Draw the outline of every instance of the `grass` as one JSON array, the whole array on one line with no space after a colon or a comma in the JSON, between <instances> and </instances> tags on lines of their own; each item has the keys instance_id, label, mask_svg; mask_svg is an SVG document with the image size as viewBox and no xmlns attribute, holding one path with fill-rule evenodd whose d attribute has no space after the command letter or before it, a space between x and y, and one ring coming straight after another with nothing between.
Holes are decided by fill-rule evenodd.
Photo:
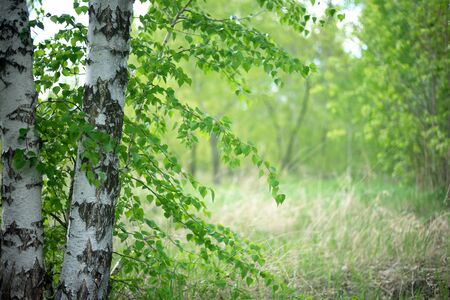
<instances>
[{"instance_id":1,"label":"grass","mask_svg":"<svg viewBox=\"0 0 450 300\"><path fill-rule=\"evenodd\" d=\"M388 182L369 181L351 182L344 178L329 180L308 179L299 181L293 178L284 180L281 188L288 195L284 205L277 206L264 185L251 178L240 178L216 187L216 201L207 203L212 215L209 222L228 226L251 240L264 245L266 260L264 268L281 278L293 292L273 294L261 281L248 286L243 282L227 279L229 285L225 289L209 283L217 279L215 274L216 262L205 263L187 253L178 253L171 243L166 243L167 251L179 262L189 265L187 273L188 283L171 282L164 299L233 299L233 290L241 290L249 296L239 298L266 299L305 298L310 299L450 299L450 210L441 194L431 193L419 193L413 187L396 185ZM186 232L176 230L172 223L164 218L160 210L153 206L144 209L174 239L184 240ZM141 298L132 293L118 299ZM162 298L155 294L154 298Z\"/></svg>"},{"instance_id":2,"label":"grass","mask_svg":"<svg viewBox=\"0 0 450 300\"><path fill-rule=\"evenodd\" d=\"M282 277L288 285L296 290L299 295L316 298L346 298L371 299L382 298L421 299L425 298L448 299L450 283L450 212L441 199L432 194L418 193L413 188L377 182L351 184L343 180L318 181L310 180L298 182L291 180L283 187L288 196L287 202L278 207L269 197L267 192L252 188L256 183L250 180L244 183L240 181L218 189L217 201L211 205L213 222L218 222L231 227L244 235L262 243L266 246L267 268ZM251 298L268 298L264 288L256 287Z\"/></svg>"}]
</instances>

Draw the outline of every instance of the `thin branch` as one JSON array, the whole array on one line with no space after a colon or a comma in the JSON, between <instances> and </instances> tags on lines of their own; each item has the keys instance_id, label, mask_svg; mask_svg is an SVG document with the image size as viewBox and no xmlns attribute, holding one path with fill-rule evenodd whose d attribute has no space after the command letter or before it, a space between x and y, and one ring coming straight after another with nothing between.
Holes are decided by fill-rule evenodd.
<instances>
[{"instance_id":1,"label":"thin branch","mask_svg":"<svg viewBox=\"0 0 450 300\"><path fill-rule=\"evenodd\" d=\"M249 15L244 17L238 18L235 16L230 16L229 18L217 19L204 15L205 18L211 21L216 22L224 22L232 20L234 21L241 22L239 21L249 20L253 18L266 12L266 10L260 10L259 12L252 14ZM186 9L184 10L190 13L195 13L195 12L189 9Z\"/></svg>"},{"instance_id":2,"label":"thin branch","mask_svg":"<svg viewBox=\"0 0 450 300\"><path fill-rule=\"evenodd\" d=\"M44 213L46 213L50 215L52 217L62 226L66 229L68 228L66 227L68 227L66 222L65 222L55 214L51 212L46 212L44 209Z\"/></svg>"},{"instance_id":3,"label":"thin branch","mask_svg":"<svg viewBox=\"0 0 450 300\"><path fill-rule=\"evenodd\" d=\"M74 105L74 107L82 112L82 110L78 105L77 103L71 101L65 100L45 100L47 101L42 101L35 106L37 107L43 104L50 103L63 103L67 105L69 107L68 103Z\"/></svg>"},{"instance_id":4,"label":"thin branch","mask_svg":"<svg viewBox=\"0 0 450 300\"><path fill-rule=\"evenodd\" d=\"M179 20L182 16L182 15L186 10L193 0L189 0L178 12L175 16L170 25L170 29L173 29ZM166 35L163 41L162 45L162 49L164 49L170 38L172 34L172 30L169 30Z\"/></svg>"}]
</instances>

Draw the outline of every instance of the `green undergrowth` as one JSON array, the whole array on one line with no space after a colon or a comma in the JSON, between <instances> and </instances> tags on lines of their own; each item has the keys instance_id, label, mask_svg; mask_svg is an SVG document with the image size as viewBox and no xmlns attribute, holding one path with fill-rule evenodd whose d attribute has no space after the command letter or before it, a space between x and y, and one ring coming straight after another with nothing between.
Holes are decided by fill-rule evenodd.
<instances>
[{"instance_id":1,"label":"green undergrowth","mask_svg":"<svg viewBox=\"0 0 450 300\"><path fill-rule=\"evenodd\" d=\"M207 264L190 251L196 251L193 245L186 244L183 254L167 243L168 254L174 257L173 269L182 264L186 281L181 283L175 280L166 298L181 299L301 299L305 298L318 299L421 299L426 298L445 299L449 298L450 276L450 211L438 193L419 192L414 188L381 181L351 183L345 179L319 180L312 179L298 180L291 178L285 180L282 189L287 195L287 201L279 207L270 199L270 195L256 179L241 179L231 180L216 188L216 201L207 203L211 213L209 222L230 227L242 236L263 246L265 259L262 269L281 279L287 287L274 291L266 287L263 281L247 282L233 272L231 267L213 258ZM170 221L164 221L157 207L147 207L145 211L164 224L164 230L175 240L184 240L185 232L176 228Z\"/></svg>"}]
</instances>

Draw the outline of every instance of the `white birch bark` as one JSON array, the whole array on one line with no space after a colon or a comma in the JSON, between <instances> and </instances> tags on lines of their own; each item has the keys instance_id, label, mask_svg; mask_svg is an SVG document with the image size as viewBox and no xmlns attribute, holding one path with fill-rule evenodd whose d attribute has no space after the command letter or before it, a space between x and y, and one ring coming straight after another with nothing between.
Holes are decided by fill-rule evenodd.
<instances>
[{"instance_id":1,"label":"white birch bark","mask_svg":"<svg viewBox=\"0 0 450 300\"><path fill-rule=\"evenodd\" d=\"M99 131L108 134L113 142L114 150L109 152L102 149L102 145L98 145L97 149L101 157L100 162L91 168L96 177L102 172L107 178L98 186L91 184L81 166L87 162L82 160L84 150L82 141L79 146L76 166L72 201L70 211L69 224L66 248L59 286L56 296L57 299L107 299L109 275L112 253L112 240L115 206L115 202L120 193L118 161L116 150L121 136L123 120L124 95L127 83L127 63L129 51L130 28L132 17L133 0L89 0L89 7L88 51L84 106L88 121Z\"/></svg>"},{"instance_id":2,"label":"white birch bark","mask_svg":"<svg viewBox=\"0 0 450 300\"><path fill-rule=\"evenodd\" d=\"M1 246L0 271L0 299L41 299L43 287L43 233L41 217L41 194L42 178L36 168L37 160L33 159L34 163L30 163L31 152L37 157L40 143L34 127L35 117L35 108L37 97L33 76L33 63L32 59L33 51L32 41L30 36L28 10L25 0L0 0L0 128L2 139L2 183L1 187L2 201ZM14 157L20 157L20 153L25 154L26 165L19 169L15 169L13 163Z\"/></svg>"}]
</instances>

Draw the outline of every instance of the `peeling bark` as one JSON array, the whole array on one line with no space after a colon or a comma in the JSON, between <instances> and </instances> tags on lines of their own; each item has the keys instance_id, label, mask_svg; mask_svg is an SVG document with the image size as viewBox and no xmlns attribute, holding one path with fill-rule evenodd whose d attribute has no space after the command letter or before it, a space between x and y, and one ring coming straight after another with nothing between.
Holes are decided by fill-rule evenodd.
<instances>
[{"instance_id":1,"label":"peeling bark","mask_svg":"<svg viewBox=\"0 0 450 300\"><path fill-rule=\"evenodd\" d=\"M13 164L14 157L19 151L25 154L30 151L37 155L39 151L39 140L34 128L35 116L35 107L37 96L33 76L33 48L30 33L28 12L25 0L0 0L0 113L2 144L2 182L1 189L2 207L0 274L0 299L42 299L44 270L42 249L43 243L43 231L41 219L41 191L42 181L41 176L34 165L28 160L23 168L16 170Z\"/></svg>"},{"instance_id":2,"label":"peeling bark","mask_svg":"<svg viewBox=\"0 0 450 300\"><path fill-rule=\"evenodd\" d=\"M124 96L128 79L127 67L133 0L90 0L89 5L89 18L87 72L83 108L87 116L87 120L96 130L108 136L113 146L113 151L107 150L98 142L96 152L100 154L100 161L94 166L90 166L82 154L87 150L80 141L75 170L66 249L56 299L106 299L107 295L112 253L112 237L114 220L115 204L120 192L119 171L117 148L122 134L123 118ZM82 166L90 168L96 178L100 180L100 185L93 185L89 180ZM83 136L82 141L89 137ZM102 180L102 175L107 178Z\"/></svg>"}]
</instances>

